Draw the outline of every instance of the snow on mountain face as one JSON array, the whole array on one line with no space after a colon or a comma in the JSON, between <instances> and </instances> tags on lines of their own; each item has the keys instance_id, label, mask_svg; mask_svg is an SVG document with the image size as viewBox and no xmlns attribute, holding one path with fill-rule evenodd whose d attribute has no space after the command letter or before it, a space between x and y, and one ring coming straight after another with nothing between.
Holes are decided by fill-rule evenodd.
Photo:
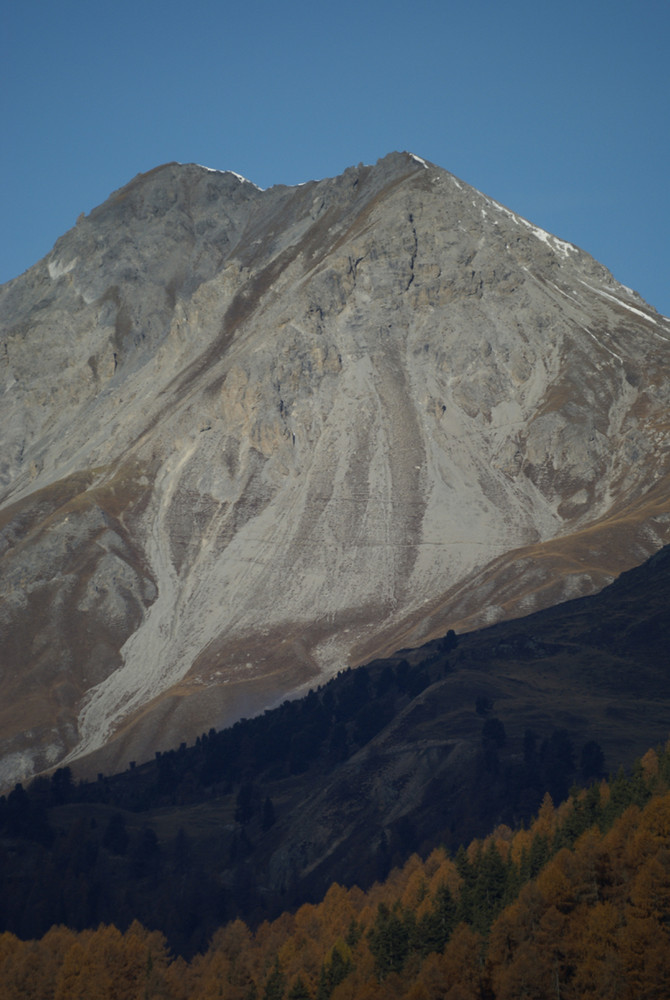
<instances>
[{"instance_id":1,"label":"snow on mountain face","mask_svg":"<svg viewBox=\"0 0 670 1000\"><path fill-rule=\"evenodd\" d=\"M267 706L342 666L443 633L511 617L597 588L668 541L668 425L670 324L584 252L545 232L413 154L392 154L373 166L353 167L337 178L263 191L233 173L174 163L137 177L63 236L46 259L0 290L2 341L0 491L1 778L8 783L67 759L86 769L120 766Z\"/></svg>"}]
</instances>

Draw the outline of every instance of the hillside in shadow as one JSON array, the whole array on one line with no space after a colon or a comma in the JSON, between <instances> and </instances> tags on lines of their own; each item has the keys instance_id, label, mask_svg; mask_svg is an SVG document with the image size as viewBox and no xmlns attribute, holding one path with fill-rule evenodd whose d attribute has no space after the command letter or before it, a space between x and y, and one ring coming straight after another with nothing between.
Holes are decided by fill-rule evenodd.
<instances>
[{"instance_id":1,"label":"hillside in shadow","mask_svg":"<svg viewBox=\"0 0 670 1000\"><path fill-rule=\"evenodd\" d=\"M217 926L238 916L252 924L321 897L333 882L366 888L416 852L425 857L438 844L451 851L503 823L514 827L529 821L548 791L555 803L566 797L574 784L587 784L630 764L652 744L666 740L670 715L669 633L670 549L666 549L598 594L464 636L448 632L445 638L342 673L308 695L222 731L203 734L194 745L157 753L154 761L96 781L76 783L67 767L15 789L0 801L0 928L34 938L59 922L79 930L106 922L125 928L135 919L166 934L171 947L187 956L204 947Z\"/></svg>"}]
</instances>

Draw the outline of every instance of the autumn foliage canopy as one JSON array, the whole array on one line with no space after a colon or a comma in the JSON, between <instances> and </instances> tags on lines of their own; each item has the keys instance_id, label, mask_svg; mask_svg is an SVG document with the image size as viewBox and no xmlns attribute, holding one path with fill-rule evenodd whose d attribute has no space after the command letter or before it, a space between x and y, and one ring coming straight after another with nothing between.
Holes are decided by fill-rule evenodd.
<instances>
[{"instance_id":1,"label":"autumn foliage canopy","mask_svg":"<svg viewBox=\"0 0 670 1000\"><path fill-rule=\"evenodd\" d=\"M670 744L663 750L649 751L631 774L578 791L556 809L548 795L529 829L498 828L490 837L461 849L452 857L439 848L423 861L414 854L404 866L366 892L333 884L319 905L307 904L253 930L237 919L218 930L206 952L188 961L170 956L163 935L133 923L123 932L112 925L77 933L64 927L53 927L40 941L22 941L11 933L0 934L0 999L8 1000L138 1000L149 997L170 1000L388 1000L515 1000L519 998L576 1000L670 998Z\"/></svg>"}]
</instances>

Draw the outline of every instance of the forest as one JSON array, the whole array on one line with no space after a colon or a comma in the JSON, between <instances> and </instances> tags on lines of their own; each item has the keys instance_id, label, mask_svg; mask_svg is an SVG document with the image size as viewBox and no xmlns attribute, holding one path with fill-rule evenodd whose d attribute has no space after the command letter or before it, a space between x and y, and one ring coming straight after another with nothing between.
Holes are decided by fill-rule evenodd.
<instances>
[{"instance_id":1,"label":"forest","mask_svg":"<svg viewBox=\"0 0 670 1000\"><path fill-rule=\"evenodd\" d=\"M112 775L75 776L66 766L0 796L0 998L230 997L251 1000L380 997L461 998L669 997L670 915L670 752L667 740L670 551L665 551L599 594L458 638L454 633L335 676L306 696L164 752Z\"/></svg>"},{"instance_id":2,"label":"forest","mask_svg":"<svg viewBox=\"0 0 670 1000\"><path fill-rule=\"evenodd\" d=\"M469 683L463 713L474 738L472 752L451 764L458 740L448 712L453 708L451 659L459 641L449 634L416 654L423 658L412 667L404 656L345 671L305 697L219 732L202 733L194 745L156 754L154 760L113 776L76 782L69 768L62 768L0 798L0 928L24 938L39 938L55 923L82 930L104 923L126 928L135 920L164 934L171 950L187 958L206 948L216 927L239 916L253 927L303 903L321 900L333 881L367 888L417 852L426 857L436 845L452 851L503 822L512 827L529 821L547 791L558 803L575 783L584 784L604 776L604 755L595 740L575 747L567 731L550 727L543 736L530 729L507 731L491 698L477 693L477 673Z\"/></svg>"},{"instance_id":3,"label":"forest","mask_svg":"<svg viewBox=\"0 0 670 1000\"><path fill-rule=\"evenodd\" d=\"M636 1000L670 997L670 744L648 751L630 771L577 789L556 807L547 793L533 821L516 829L503 825L453 852L437 846L423 859L416 854L366 890L332 884L321 901L303 905L253 929L238 918L215 931L207 949L187 960L170 952L164 935L134 921L123 931L108 923L80 932L54 925L38 940L22 940L10 931L0 935L0 997L5 1000L119 1000L147 998L170 1000L388 1000L485 1000L618 998Z\"/></svg>"}]
</instances>

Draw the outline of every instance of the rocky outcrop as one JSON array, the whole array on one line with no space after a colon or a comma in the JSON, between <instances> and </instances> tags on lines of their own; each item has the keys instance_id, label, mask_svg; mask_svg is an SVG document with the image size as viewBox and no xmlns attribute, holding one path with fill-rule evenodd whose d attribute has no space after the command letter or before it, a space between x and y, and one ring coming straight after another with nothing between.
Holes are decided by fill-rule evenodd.
<instances>
[{"instance_id":1,"label":"rocky outcrop","mask_svg":"<svg viewBox=\"0 0 670 1000\"><path fill-rule=\"evenodd\" d=\"M338 178L263 191L234 174L171 164L136 178L62 237L46 259L0 290L0 406L4 443L0 459L1 778L7 783L66 760L86 771L120 766L267 706L343 666L445 633L517 615L595 590L669 540L668 425L670 323L582 251L544 232L447 173L409 154L392 154L374 165L351 168Z\"/></svg>"}]
</instances>

